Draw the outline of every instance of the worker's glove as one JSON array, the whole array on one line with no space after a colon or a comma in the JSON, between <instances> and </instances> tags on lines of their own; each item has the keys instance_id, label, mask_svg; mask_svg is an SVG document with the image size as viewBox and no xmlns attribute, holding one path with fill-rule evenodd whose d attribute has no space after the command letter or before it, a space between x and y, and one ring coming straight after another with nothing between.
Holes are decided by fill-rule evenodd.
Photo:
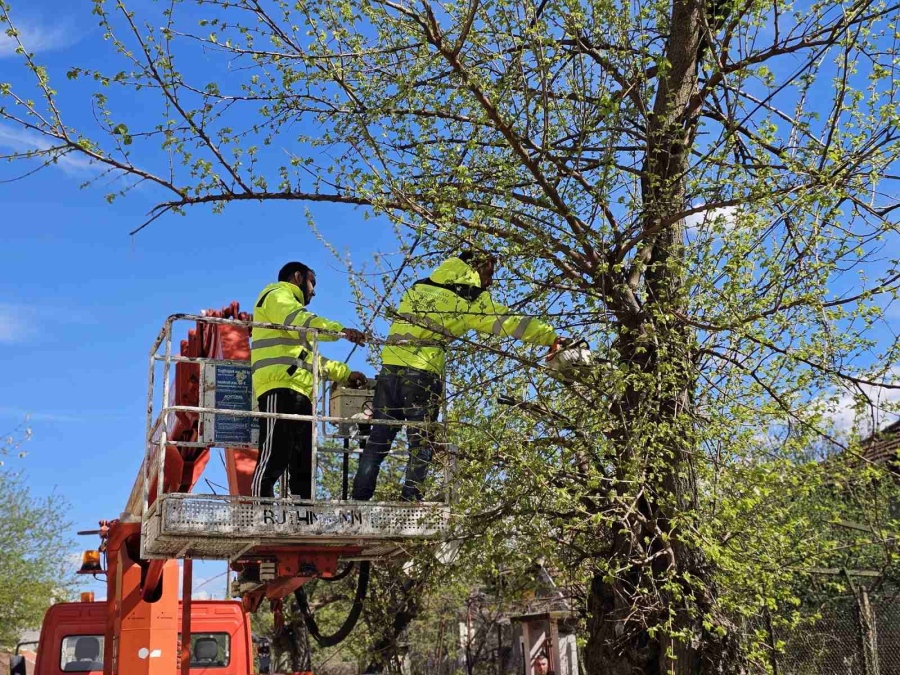
<instances>
[{"instance_id":1,"label":"worker's glove","mask_svg":"<svg viewBox=\"0 0 900 675\"><path fill-rule=\"evenodd\" d=\"M366 337L364 333L356 329L350 328L344 328L342 331L344 338L353 343L359 345L364 345Z\"/></svg>"},{"instance_id":2,"label":"worker's glove","mask_svg":"<svg viewBox=\"0 0 900 675\"><path fill-rule=\"evenodd\" d=\"M552 360L560 350L564 349L571 345L575 340L572 338L560 336L556 338L554 342L550 347L545 357L546 362Z\"/></svg>"},{"instance_id":3,"label":"worker's glove","mask_svg":"<svg viewBox=\"0 0 900 675\"><path fill-rule=\"evenodd\" d=\"M354 371L350 373L347 383L349 387L354 388L361 388L365 386L367 382L367 378L362 372Z\"/></svg>"}]
</instances>

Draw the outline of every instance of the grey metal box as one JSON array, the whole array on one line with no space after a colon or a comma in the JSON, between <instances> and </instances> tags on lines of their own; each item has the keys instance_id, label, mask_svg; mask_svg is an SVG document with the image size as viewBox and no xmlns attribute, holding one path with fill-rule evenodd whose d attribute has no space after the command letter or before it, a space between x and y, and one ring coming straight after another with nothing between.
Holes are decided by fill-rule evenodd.
<instances>
[{"instance_id":1,"label":"grey metal box","mask_svg":"<svg viewBox=\"0 0 900 675\"><path fill-rule=\"evenodd\" d=\"M348 419L360 413L371 413L374 396L374 388L367 388L357 389L341 386L333 386L330 393L329 406L329 415L333 417L339 417Z\"/></svg>"}]
</instances>

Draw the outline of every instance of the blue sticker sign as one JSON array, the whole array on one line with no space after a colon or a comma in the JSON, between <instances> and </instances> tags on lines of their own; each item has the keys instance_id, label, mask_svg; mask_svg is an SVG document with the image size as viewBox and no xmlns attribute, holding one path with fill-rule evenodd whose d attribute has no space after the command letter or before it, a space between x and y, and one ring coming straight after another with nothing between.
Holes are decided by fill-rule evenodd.
<instances>
[{"instance_id":1,"label":"blue sticker sign","mask_svg":"<svg viewBox=\"0 0 900 675\"><path fill-rule=\"evenodd\" d=\"M214 404L217 409L239 410L252 411L252 383L250 367L218 365L215 368L215 393ZM214 424L214 438L216 442L242 444L251 444L254 434L254 427L258 427L258 420L247 417L238 417L216 414Z\"/></svg>"}]
</instances>

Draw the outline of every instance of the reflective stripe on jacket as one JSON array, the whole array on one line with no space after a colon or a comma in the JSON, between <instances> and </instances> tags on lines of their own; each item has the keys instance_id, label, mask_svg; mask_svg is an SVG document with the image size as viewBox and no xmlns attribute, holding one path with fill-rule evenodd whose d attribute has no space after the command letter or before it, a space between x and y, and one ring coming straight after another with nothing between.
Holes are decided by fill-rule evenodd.
<instances>
[{"instance_id":1,"label":"reflective stripe on jacket","mask_svg":"<svg viewBox=\"0 0 900 675\"><path fill-rule=\"evenodd\" d=\"M390 327L387 338L387 344L382 351L383 364L410 367L443 375L445 352L443 346L417 346L401 344L407 339L440 343L458 337L471 330L502 336L508 336L533 344L551 346L557 337L554 329L548 324L535 318L511 314L509 309L495 302L487 291L481 289L479 276L476 270L458 258L450 258L440 265L428 278L415 282L404 294L396 313L397 318Z\"/></svg>"},{"instance_id":2,"label":"reflective stripe on jacket","mask_svg":"<svg viewBox=\"0 0 900 675\"><path fill-rule=\"evenodd\" d=\"M257 398L266 392L278 388L289 388L311 398L313 382L312 373L313 335L300 332L254 327L252 331L251 356L251 369L254 393ZM314 328L338 333L344 328L340 323L319 317L305 309L303 294L300 288L288 282L279 282L265 287L257 300L254 311L254 320L267 323L286 324L303 328ZM351 371L347 364L319 356L319 377L340 382L346 381ZM318 342L337 340L336 336L319 334Z\"/></svg>"}]
</instances>

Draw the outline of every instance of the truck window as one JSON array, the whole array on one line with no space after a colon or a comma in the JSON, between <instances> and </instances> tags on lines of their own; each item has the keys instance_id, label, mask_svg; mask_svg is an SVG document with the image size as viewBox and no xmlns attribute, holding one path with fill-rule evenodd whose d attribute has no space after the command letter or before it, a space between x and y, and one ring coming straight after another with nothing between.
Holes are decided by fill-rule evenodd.
<instances>
[{"instance_id":1,"label":"truck window","mask_svg":"<svg viewBox=\"0 0 900 675\"><path fill-rule=\"evenodd\" d=\"M230 634L222 632L212 632L208 633L191 633L191 668L224 668L230 665ZM177 659L180 668L180 653ZM179 645L181 638L179 633Z\"/></svg>"},{"instance_id":2,"label":"truck window","mask_svg":"<svg viewBox=\"0 0 900 675\"><path fill-rule=\"evenodd\" d=\"M103 670L103 659L104 637L100 635L75 635L65 637L62 641L60 657L60 668L65 672L86 672Z\"/></svg>"}]
</instances>

